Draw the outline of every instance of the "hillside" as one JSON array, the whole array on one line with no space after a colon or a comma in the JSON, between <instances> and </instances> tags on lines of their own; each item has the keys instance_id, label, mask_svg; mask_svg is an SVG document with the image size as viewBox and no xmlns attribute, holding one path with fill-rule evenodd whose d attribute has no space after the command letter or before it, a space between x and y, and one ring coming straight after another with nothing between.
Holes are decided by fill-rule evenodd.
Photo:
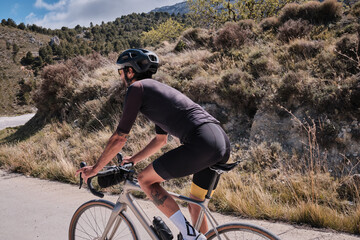
<instances>
[{"instance_id":1,"label":"hillside","mask_svg":"<svg viewBox=\"0 0 360 240\"><path fill-rule=\"evenodd\" d=\"M22 22L18 25L11 19L7 20L3 19L0 26L0 53L4 60L0 62L1 90L0 115L10 115L23 113L29 111L33 111L31 96L37 87L36 83L43 67L47 65L56 63L79 55L84 56L89 54L94 51L106 56L112 53L119 53L123 50L129 48L136 48L142 46L141 34L165 22L170 18L187 25L185 15L173 15L163 12L153 12L146 14L135 14L135 13L120 17L111 22L93 25L87 28L78 25L73 30L66 27L53 30L40 27L33 24L25 26Z\"/></svg>"},{"instance_id":2,"label":"hillside","mask_svg":"<svg viewBox=\"0 0 360 240\"><path fill-rule=\"evenodd\" d=\"M0 65L0 115L9 115L27 113L25 112L33 111L31 96L29 96L29 90L26 85L32 86L36 82L36 78L32 72L23 67L20 63L20 59L25 56L27 52L32 52L34 56L38 55L39 48L42 46L47 45L50 40L49 36L36 33L28 32L18 29L5 27L0 25L0 54L1 58Z\"/></svg>"},{"instance_id":3,"label":"hillside","mask_svg":"<svg viewBox=\"0 0 360 240\"><path fill-rule=\"evenodd\" d=\"M218 119L230 138L232 145L231 161L241 160L240 167L223 177L211 203L213 208L219 211L256 218L280 220L360 234L360 177L358 173L360 169L360 101L359 32L360 3L348 8L333 0L321 2L310 2L286 5L277 15L257 21L246 19L218 24L218 28L189 27L175 40L169 39L149 48L157 53L161 60L159 69L154 78L179 90L197 102ZM102 55L96 52L85 56L77 56L57 64L46 66L41 73L41 80L34 94L33 101L39 112L25 127L0 131L0 167L38 177L74 183L78 181L73 175L82 160L93 165L116 126L122 112L123 100L126 89L120 83L115 62L117 54ZM154 134L154 126L140 114L132 130L124 151L125 155L132 155L144 146ZM166 183L166 187L181 193L189 193L188 177ZM180 144L174 139L170 139L170 143L155 156L136 166L139 170L164 152ZM161 33L158 27L153 33ZM109 189L115 192L119 189Z\"/></svg>"}]
</instances>

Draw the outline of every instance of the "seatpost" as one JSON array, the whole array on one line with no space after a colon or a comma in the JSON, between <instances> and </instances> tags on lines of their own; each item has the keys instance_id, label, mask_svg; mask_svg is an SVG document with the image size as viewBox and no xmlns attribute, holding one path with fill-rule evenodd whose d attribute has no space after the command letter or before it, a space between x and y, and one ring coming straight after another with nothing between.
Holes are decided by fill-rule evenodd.
<instances>
[{"instance_id":1,"label":"seatpost","mask_svg":"<svg viewBox=\"0 0 360 240\"><path fill-rule=\"evenodd\" d=\"M214 170L215 174L212 179L210 185L208 189L208 191L205 197L204 204L206 206L207 206L210 200L211 196L211 194L215 186L215 185L221 174L219 172L215 171ZM200 212L198 218L194 227L199 231L200 227L201 226L204 219L204 215L205 215L204 209L201 211ZM211 220L215 220L216 225L217 223L215 219L214 219Z\"/></svg>"},{"instance_id":2,"label":"seatpost","mask_svg":"<svg viewBox=\"0 0 360 240\"><path fill-rule=\"evenodd\" d=\"M208 191L205 197L206 199L210 199L211 198L211 194L214 189L216 183L220 176L220 174L216 171L214 171L215 173L214 177L213 177L210 185L208 189Z\"/></svg>"}]
</instances>

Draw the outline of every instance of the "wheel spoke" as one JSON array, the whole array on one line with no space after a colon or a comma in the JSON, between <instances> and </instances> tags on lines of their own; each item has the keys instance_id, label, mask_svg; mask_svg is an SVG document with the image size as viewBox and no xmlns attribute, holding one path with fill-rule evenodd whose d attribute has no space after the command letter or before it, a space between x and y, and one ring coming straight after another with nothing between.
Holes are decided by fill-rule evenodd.
<instances>
[{"instance_id":1,"label":"wheel spoke","mask_svg":"<svg viewBox=\"0 0 360 240\"><path fill-rule=\"evenodd\" d=\"M102 236L104 229L105 229L113 208L113 204L107 201L99 200L101 201L91 201L82 205L75 213L71 222L72 224L70 227L70 240L92 239L91 240L97 239ZM107 239L117 240L118 239L137 239L133 226L131 223L123 213L120 213L117 218L114 224L111 228L109 234L111 233Z\"/></svg>"}]
</instances>

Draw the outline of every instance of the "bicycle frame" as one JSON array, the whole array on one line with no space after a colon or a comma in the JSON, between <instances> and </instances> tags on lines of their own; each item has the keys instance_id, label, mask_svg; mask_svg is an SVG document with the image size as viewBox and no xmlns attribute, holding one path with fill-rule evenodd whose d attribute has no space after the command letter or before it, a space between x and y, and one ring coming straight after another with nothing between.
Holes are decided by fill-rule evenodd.
<instances>
[{"instance_id":1,"label":"bicycle frame","mask_svg":"<svg viewBox=\"0 0 360 240\"><path fill-rule=\"evenodd\" d=\"M117 228L120 223L117 217L120 212L127 210L127 206L131 209L135 216L153 240L159 239L155 232L151 227L152 223L148 216L137 202L133 195L131 193L132 190L142 191L138 183L132 181L126 180L121 193L117 201L101 238L99 239L103 240L106 238L109 232L114 224L113 232L108 239L111 239ZM211 226L216 230L216 226L219 225L216 220L211 214L210 210L207 208L210 199L206 199L203 201L197 201L192 199L172 192L168 192L173 198L179 200L198 205L201 209L198 219L195 225L195 229L199 230L205 215L206 215L208 219ZM219 234L216 232L217 236Z\"/></svg>"}]
</instances>

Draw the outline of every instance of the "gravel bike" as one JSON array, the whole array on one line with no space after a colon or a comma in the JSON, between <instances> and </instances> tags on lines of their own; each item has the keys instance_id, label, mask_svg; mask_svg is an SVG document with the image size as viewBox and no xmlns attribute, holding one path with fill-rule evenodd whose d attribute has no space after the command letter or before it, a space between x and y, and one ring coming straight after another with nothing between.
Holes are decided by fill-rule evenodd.
<instances>
[{"instance_id":1,"label":"gravel bike","mask_svg":"<svg viewBox=\"0 0 360 240\"><path fill-rule=\"evenodd\" d=\"M134 170L132 168L132 164L127 164L123 166L114 166L108 167L93 177L88 179L87 184L90 191L96 196L103 198L104 194L96 190L91 182L94 177L98 178L99 185L112 185L124 182L121 193L116 203L104 200L91 200L81 205L74 213L70 223L69 232L69 240L92 239L110 240L111 239L132 239L136 240L141 239L136 227L128 216L126 211L129 207L149 235L149 239L158 240L173 239L173 235L164 237L157 228L155 223L151 221L132 194L133 191L142 191L137 181ZM168 192L174 199L198 205L202 209L194 228L199 230L205 214L207 216L210 228L211 228L205 235L207 239L216 239L237 240L244 239L249 240L257 239L280 240L277 236L263 228L255 225L243 223L235 222L219 225L207 206L211 198L210 195L217 179L222 173L227 172L234 168L239 162L231 164L216 164L210 168L216 172L204 201L197 201L192 199L175 193ZM120 165L122 160L121 154L117 154L119 165ZM82 179L80 175L80 189L82 184ZM81 167L85 167L84 163Z\"/></svg>"}]
</instances>

